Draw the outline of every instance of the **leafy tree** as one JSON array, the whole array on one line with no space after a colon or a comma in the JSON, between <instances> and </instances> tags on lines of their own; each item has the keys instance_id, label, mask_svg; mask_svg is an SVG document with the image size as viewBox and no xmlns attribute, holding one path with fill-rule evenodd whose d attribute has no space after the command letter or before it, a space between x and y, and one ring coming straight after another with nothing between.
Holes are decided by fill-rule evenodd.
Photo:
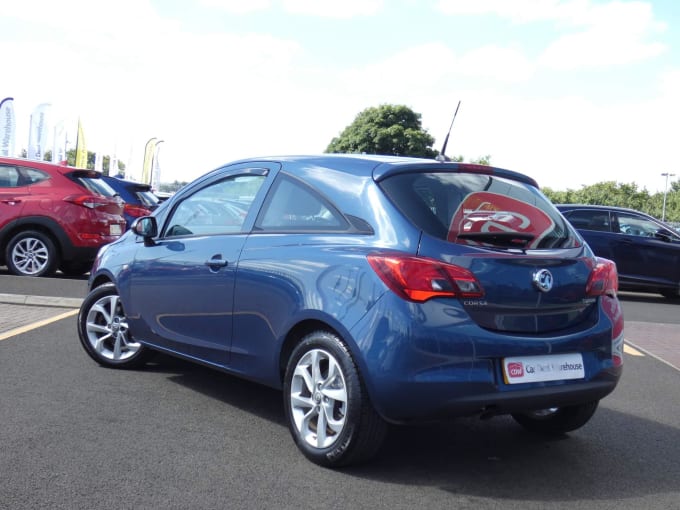
<instances>
[{"instance_id":1,"label":"leafy tree","mask_svg":"<svg viewBox=\"0 0 680 510\"><path fill-rule=\"evenodd\" d=\"M431 148L435 140L421 125L421 115L403 105L394 105L384 104L377 107L369 107L357 115L352 124L346 127L338 137L333 138L326 150L327 153L360 153L434 158L439 152Z\"/></svg>"}]
</instances>

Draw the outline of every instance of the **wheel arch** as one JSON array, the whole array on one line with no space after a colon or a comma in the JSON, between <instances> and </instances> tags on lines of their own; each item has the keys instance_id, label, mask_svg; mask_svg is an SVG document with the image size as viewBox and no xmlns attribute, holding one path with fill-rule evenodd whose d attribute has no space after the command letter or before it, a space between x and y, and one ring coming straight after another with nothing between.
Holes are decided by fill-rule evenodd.
<instances>
[{"instance_id":1,"label":"wheel arch","mask_svg":"<svg viewBox=\"0 0 680 510\"><path fill-rule=\"evenodd\" d=\"M71 244L69 240L68 236L59 223L52 219L47 217L37 216L27 216L13 221L6 226L0 233L0 260L4 261L6 248L11 239L17 234L26 231L31 230L40 232L49 237L54 244L57 250L59 259L63 259Z\"/></svg>"}]
</instances>

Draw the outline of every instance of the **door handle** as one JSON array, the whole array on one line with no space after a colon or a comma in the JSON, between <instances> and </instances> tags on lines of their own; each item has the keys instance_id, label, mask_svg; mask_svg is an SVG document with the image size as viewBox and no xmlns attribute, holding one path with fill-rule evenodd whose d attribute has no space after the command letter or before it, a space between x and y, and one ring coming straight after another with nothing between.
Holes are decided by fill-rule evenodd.
<instances>
[{"instance_id":1,"label":"door handle","mask_svg":"<svg viewBox=\"0 0 680 510\"><path fill-rule=\"evenodd\" d=\"M22 200L12 199L2 199L4 200L0 200L0 202L10 205L16 205L20 203L21 201Z\"/></svg>"},{"instance_id":2,"label":"door handle","mask_svg":"<svg viewBox=\"0 0 680 510\"><path fill-rule=\"evenodd\" d=\"M205 265L211 268L217 268L224 267L228 266L228 261L224 259L218 258L213 258L206 261Z\"/></svg>"}]
</instances>

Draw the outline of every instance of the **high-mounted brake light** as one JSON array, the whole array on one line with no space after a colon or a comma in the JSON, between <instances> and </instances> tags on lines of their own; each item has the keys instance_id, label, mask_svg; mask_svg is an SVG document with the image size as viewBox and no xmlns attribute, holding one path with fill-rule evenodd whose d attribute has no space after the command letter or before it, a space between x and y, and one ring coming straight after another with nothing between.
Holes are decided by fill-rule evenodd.
<instances>
[{"instance_id":1,"label":"high-mounted brake light","mask_svg":"<svg viewBox=\"0 0 680 510\"><path fill-rule=\"evenodd\" d=\"M386 285L394 292L403 298L411 301L420 302L436 297L479 298L484 295L483 288L474 275L468 270L462 267L427 258L402 255L368 255L368 260L371 266Z\"/></svg>"},{"instance_id":2,"label":"high-mounted brake light","mask_svg":"<svg viewBox=\"0 0 680 510\"><path fill-rule=\"evenodd\" d=\"M596 296L605 295L616 296L618 289L618 275L616 265L613 261L600 257L596 257L596 261L595 266L592 271L586 286L586 294L589 296Z\"/></svg>"}]
</instances>

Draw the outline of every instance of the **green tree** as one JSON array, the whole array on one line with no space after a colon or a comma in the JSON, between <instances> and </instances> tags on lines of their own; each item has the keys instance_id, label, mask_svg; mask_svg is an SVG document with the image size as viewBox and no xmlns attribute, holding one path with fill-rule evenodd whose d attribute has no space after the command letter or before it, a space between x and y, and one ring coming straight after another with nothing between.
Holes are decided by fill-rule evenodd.
<instances>
[{"instance_id":1,"label":"green tree","mask_svg":"<svg viewBox=\"0 0 680 510\"><path fill-rule=\"evenodd\" d=\"M403 105L395 105L385 104L377 107L370 107L358 114L352 123L344 129L340 135L332 140L326 149L326 153L360 153L433 158L439 153L431 147L435 140L421 125L421 115Z\"/></svg>"}]
</instances>

